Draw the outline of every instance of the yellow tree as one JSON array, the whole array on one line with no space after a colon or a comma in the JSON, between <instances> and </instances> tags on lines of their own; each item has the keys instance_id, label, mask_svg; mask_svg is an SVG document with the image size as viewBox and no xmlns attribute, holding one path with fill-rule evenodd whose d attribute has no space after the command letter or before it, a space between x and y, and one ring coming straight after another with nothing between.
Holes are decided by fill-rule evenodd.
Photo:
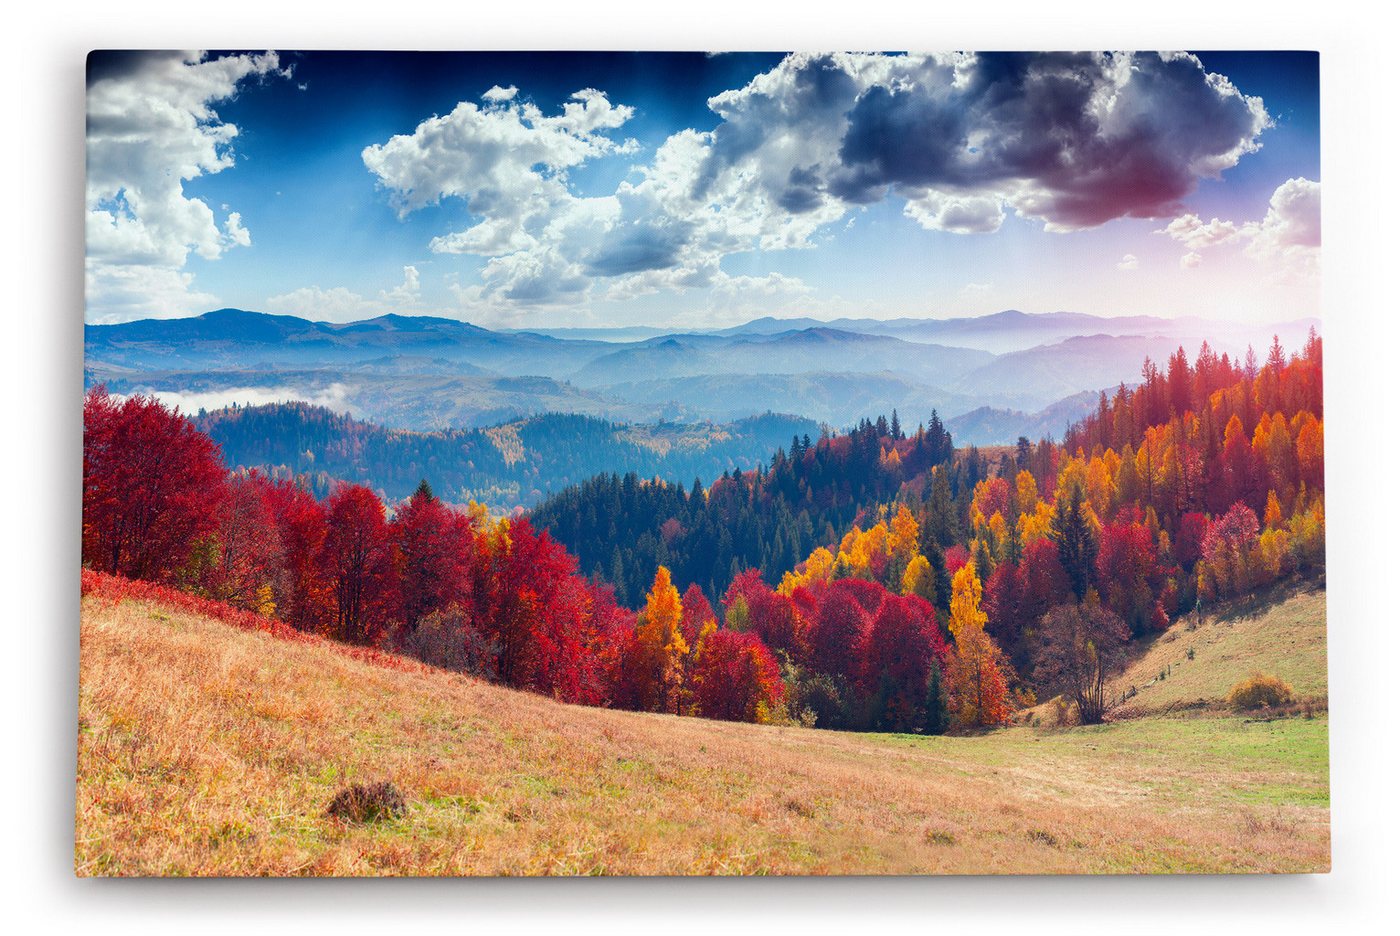
<instances>
[{"instance_id":1,"label":"yellow tree","mask_svg":"<svg viewBox=\"0 0 1400 936\"><path fill-rule=\"evenodd\" d=\"M672 583L669 569L660 565L643 609L638 616L637 638L642 674L640 690L642 706L645 710L677 713L679 704L684 662L688 648L681 629L682 607L680 595Z\"/></svg>"},{"instance_id":2,"label":"yellow tree","mask_svg":"<svg viewBox=\"0 0 1400 936\"><path fill-rule=\"evenodd\" d=\"M916 552L906 567L901 580L901 592L905 595L915 595L923 598L933 605L937 605L936 582L930 561L920 553Z\"/></svg>"},{"instance_id":3,"label":"yellow tree","mask_svg":"<svg viewBox=\"0 0 1400 936\"><path fill-rule=\"evenodd\" d=\"M1039 500L1039 488L1033 475L1028 470L1020 470L1016 477L1015 513L1019 518L1021 514L1033 513Z\"/></svg>"},{"instance_id":4,"label":"yellow tree","mask_svg":"<svg viewBox=\"0 0 1400 936\"><path fill-rule=\"evenodd\" d=\"M915 553L919 541L920 527L907 504L900 503L893 519L890 523L888 544L891 555L906 561Z\"/></svg>"},{"instance_id":5,"label":"yellow tree","mask_svg":"<svg viewBox=\"0 0 1400 936\"><path fill-rule=\"evenodd\" d=\"M1036 539L1049 538L1053 513L1051 505L1043 501L1039 501L1032 512L1023 513L1017 522L1017 531L1023 553Z\"/></svg>"},{"instance_id":6,"label":"yellow tree","mask_svg":"<svg viewBox=\"0 0 1400 936\"><path fill-rule=\"evenodd\" d=\"M877 554L889 555L888 530L885 521L881 520L864 532L855 526L843 538L837 558L844 561L844 567L852 578L871 578L870 568L872 559Z\"/></svg>"},{"instance_id":7,"label":"yellow tree","mask_svg":"<svg viewBox=\"0 0 1400 936\"><path fill-rule=\"evenodd\" d=\"M982 585L977 576L973 563L969 562L959 569L953 578L949 628L955 640L959 639L960 634L966 627L984 628L987 621L987 615L979 608L982 597Z\"/></svg>"},{"instance_id":8,"label":"yellow tree","mask_svg":"<svg viewBox=\"0 0 1400 936\"><path fill-rule=\"evenodd\" d=\"M1086 468L1084 479L1085 484L1084 493L1086 501L1097 515L1103 516L1108 514L1113 500L1116 495L1116 486L1115 477L1120 462L1116 454L1110 449L1104 456L1091 459Z\"/></svg>"},{"instance_id":9,"label":"yellow tree","mask_svg":"<svg viewBox=\"0 0 1400 936\"><path fill-rule=\"evenodd\" d=\"M1010 713L1010 702L1005 673L1004 655L984 629L988 616L979 608L983 589L970 562L954 576L950 623L956 646L949 662L950 709L963 725L986 726L1005 723Z\"/></svg>"},{"instance_id":10,"label":"yellow tree","mask_svg":"<svg viewBox=\"0 0 1400 936\"><path fill-rule=\"evenodd\" d=\"M782 595L791 596L798 587L809 587L819 582L830 582L834 572L835 558L829 550L824 547L817 547L797 570L784 573L777 590Z\"/></svg>"}]
</instances>

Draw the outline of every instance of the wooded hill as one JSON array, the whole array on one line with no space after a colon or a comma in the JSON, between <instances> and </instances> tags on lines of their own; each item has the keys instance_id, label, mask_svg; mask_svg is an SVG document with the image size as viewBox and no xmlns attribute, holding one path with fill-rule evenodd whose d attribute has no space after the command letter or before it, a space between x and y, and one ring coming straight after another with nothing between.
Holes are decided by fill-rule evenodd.
<instances>
[{"instance_id":1,"label":"wooded hill","mask_svg":"<svg viewBox=\"0 0 1400 936\"><path fill-rule=\"evenodd\" d=\"M389 502L403 500L426 478L442 498L454 503L478 502L499 513L530 505L602 471L621 471L685 482L758 466L794 435L813 435L819 428L812 420L770 413L724 424L620 424L584 415L556 413L530 417L488 428L419 432L389 429L299 401L248 407L236 406L198 414L193 423L218 444L229 467L258 468L276 478L298 478L321 499L328 496L337 480L365 484Z\"/></svg>"}]
</instances>

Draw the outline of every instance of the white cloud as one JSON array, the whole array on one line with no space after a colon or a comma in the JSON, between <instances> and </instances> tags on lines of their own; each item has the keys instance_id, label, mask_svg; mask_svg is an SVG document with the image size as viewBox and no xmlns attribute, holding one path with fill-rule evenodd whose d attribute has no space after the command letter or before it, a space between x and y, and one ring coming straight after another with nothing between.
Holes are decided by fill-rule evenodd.
<instances>
[{"instance_id":1,"label":"white cloud","mask_svg":"<svg viewBox=\"0 0 1400 936\"><path fill-rule=\"evenodd\" d=\"M1120 217L1169 217L1202 178L1214 178L1253 150L1270 119L1260 99L1247 96L1186 54L955 54L938 55L800 54L707 102L720 121L712 131L683 130L671 136L609 196L583 197L571 188L568 171L590 160L632 152L637 144L611 137L634 113L591 88L579 92L554 116L518 99L517 88L492 87L479 104L463 101L448 116L428 118L411 133L365 149L363 158L402 215L453 197L463 199L475 223L432 239L433 251L489 256L479 284L456 287L463 304L544 306L580 302L601 280L610 299L715 285L721 258L732 253L810 248L818 232L855 210L893 195L904 200L904 215L923 228L966 234L995 232L1009 209L1054 231L1079 230Z\"/></svg>"},{"instance_id":2,"label":"white cloud","mask_svg":"<svg viewBox=\"0 0 1400 936\"><path fill-rule=\"evenodd\" d=\"M1271 197L1267 213L1262 220L1242 223L1213 219L1206 224L1195 214L1181 215L1156 233L1165 234L1189 249L1181 259L1182 268L1195 268L1203 262L1203 251L1229 244L1243 245L1243 254L1268 267L1277 278L1313 278L1318 274L1321 240L1321 183L1301 178L1292 178L1279 185Z\"/></svg>"},{"instance_id":3,"label":"white cloud","mask_svg":"<svg viewBox=\"0 0 1400 936\"><path fill-rule=\"evenodd\" d=\"M789 317L812 312L811 302L816 290L798 278L775 273L762 276L725 274L721 271L714 276L702 314L706 321L719 323L728 322L741 323L762 315Z\"/></svg>"},{"instance_id":4,"label":"white cloud","mask_svg":"<svg viewBox=\"0 0 1400 936\"><path fill-rule=\"evenodd\" d=\"M950 196L934 191L927 191L917 197L909 199L905 205L904 214L918 222L924 228L962 234L992 233L1000 229L1004 216L1001 200L993 197L966 197Z\"/></svg>"},{"instance_id":5,"label":"white cloud","mask_svg":"<svg viewBox=\"0 0 1400 936\"><path fill-rule=\"evenodd\" d=\"M141 56L132 67L93 77L87 90L86 274L88 315L93 321L145 315L164 316L185 314L208 305L212 297L192 290L192 275L181 272L190 253L213 260L232 247L250 245L251 237L238 212L230 212L220 223L208 203L185 195L183 182L225 170L234 164L233 144L239 128L221 120L212 105L234 97L243 81L273 74L290 76L290 69L280 69L276 52L209 59L202 53L158 53Z\"/></svg>"},{"instance_id":6,"label":"white cloud","mask_svg":"<svg viewBox=\"0 0 1400 936\"><path fill-rule=\"evenodd\" d=\"M348 322L373 318L391 312L401 314L420 314L426 311L420 298L420 275L416 266L407 265L403 267L404 281L391 289L380 290L377 299L369 299L342 286L323 288L317 286L303 287L268 299L269 309L275 313L295 315L315 321Z\"/></svg>"},{"instance_id":7,"label":"white cloud","mask_svg":"<svg viewBox=\"0 0 1400 936\"><path fill-rule=\"evenodd\" d=\"M380 292L381 302L401 311L411 310L419 306L419 272L415 266L411 265L403 266L404 282L390 290Z\"/></svg>"},{"instance_id":8,"label":"white cloud","mask_svg":"<svg viewBox=\"0 0 1400 936\"><path fill-rule=\"evenodd\" d=\"M1129 253L1124 255L1117 263L1116 265L1119 270L1129 271L1137 269L1139 265L1139 259L1133 254Z\"/></svg>"},{"instance_id":9,"label":"white cloud","mask_svg":"<svg viewBox=\"0 0 1400 936\"><path fill-rule=\"evenodd\" d=\"M1268 212L1261 223L1247 225L1249 241L1246 251L1251 257L1309 275L1317 273L1321 241L1321 184L1302 178L1292 178L1280 185L1271 197Z\"/></svg>"},{"instance_id":10,"label":"white cloud","mask_svg":"<svg viewBox=\"0 0 1400 936\"><path fill-rule=\"evenodd\" d=\"M531 102L518 103L498 93L486 107L463 101L448 115L425 120L409 135L396 135L386 142L366 147L361 155L366 166L391 193L391 200L402 216L448 197L464 198L471 213L494 218L513 218L522 225L539 212L569 197L563 175L568 168L616 150L620 145L603 134L619 127L634 114L631 107L613 105L601 91L586 89L576 92L558 116L547 117Z\"/></svg>"},{"instance_id":11,"label":"white cloud","mask_svg":"<svg viewBox=\"0 0 1400 936\"><path fill-rule=\"evenodd\" d=\"M207 311L217 303L216 296L193 289L194 274L154 265L89 264L86 270L86 290L88 298L87 321L96 324L110 324L140 318L164 318L185 316L200 311Z\"/></svg>"},{"instance_id":12,"label":"white cloud","mask_svg":"<svg viewBox=\"0 0 1400 936\"><path fill-rule=\"evenodd\" d=\"M241 214L237 212L231 212L224 223L225 241L228 246L251 246L251 236L247 229L242 226Z\"/></svg>"},{"instance_id":13,"label":"white cloud","mask_svg":"<svg viewBox=\"0 0 1400 936\"><path fill-rule=\"evenodd\" d=\"M344 287L340 286L324 289L318 286L310 286L268 298L269 311L275 314L289 314L316 321L345 322L361 320L382 314L383 310L379 305Z\"/></svg>"},{"instance_id":14,"label":"white cloud","mask_svg":"<svg viewBox=\"0 0 1400 936\"><path fill-rule=\"evenodd\" d=\"M1239 228L1232 222L1214 218L1208 223L1203 222L1197 214L1187 214L1172 220L1166 227L1155 232L1166 234L1194 251L1200 250L1236 239L1240 233Z\"/></svg>"}]
</instances>

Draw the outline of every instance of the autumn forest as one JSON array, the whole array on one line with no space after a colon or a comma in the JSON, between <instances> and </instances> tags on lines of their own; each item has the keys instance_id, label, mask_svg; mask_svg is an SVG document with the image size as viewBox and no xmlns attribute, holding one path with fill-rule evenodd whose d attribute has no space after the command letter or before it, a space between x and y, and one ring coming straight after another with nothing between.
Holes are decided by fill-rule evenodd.
<instances>
[{"instance_id":1,"label":"autumn forest","mask_svg":"<svg viewBox=\"0 0 1400 936\"><path fill-rule=\"evenodd\" d=\"M189 419L152 398L90 390L84 404L83 531L84 588L111 589L115 580L137 580L352 645L386 651L569 703L737 721L932 734L1005 725L1018 712L1056 695L1075 700L1081 721L1098 722L1118 701L1104 687L1135 641L1163 632L1172 621L1290 576L1322 574L1325 556L1321 340L1314 334L1292 355L1275 342L1263 360L1179 349L1164 363L1145 361L1140 384L1119 386L1058 440L1023 438L1014 446L959 448L935 412L912 426L898 412L794 438L759 469L726 471L708 483L605 473L566 489L527 513L494 514L483 505L449 503L425 476L411 495L388 504L364 484L335 483L316 496L303 478L227 469L218 446Z\"/></svg>"}]
</instances>

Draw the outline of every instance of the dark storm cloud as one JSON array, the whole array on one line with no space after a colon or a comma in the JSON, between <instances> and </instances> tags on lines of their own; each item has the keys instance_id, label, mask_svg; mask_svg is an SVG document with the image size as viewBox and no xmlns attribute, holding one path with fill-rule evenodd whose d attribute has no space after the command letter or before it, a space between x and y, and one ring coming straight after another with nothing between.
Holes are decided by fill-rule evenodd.
<instances>
[{"instance_id":1,"label":"dark storm cloud","mask_svg":"<svg viewBox=\"0 0 1400 936\"><path fill-rule=\"evenodd\" d=\"M756 79L746 92L726 97L716 109L724 117L698 185L748 158L769 160L759 179L772 180L770 196L788 212L813 211L825 193L853 206L878 201L893 187L905 194L996 195L1021 212L1057 228L1087 228L1118 217L1170 215L1203 177L1213 177L1253 149L1269 120L1260 100L1244 96L1225 79L1208 74L1195 57L1151 54L1055 53L983 53L953 62L886 56L883 64L868 57L816 56ZM805 165L772 165L772 140L812 140ZM835 158L821 159L821 142L836 139Z\"/></svg>"}]
</instances>

